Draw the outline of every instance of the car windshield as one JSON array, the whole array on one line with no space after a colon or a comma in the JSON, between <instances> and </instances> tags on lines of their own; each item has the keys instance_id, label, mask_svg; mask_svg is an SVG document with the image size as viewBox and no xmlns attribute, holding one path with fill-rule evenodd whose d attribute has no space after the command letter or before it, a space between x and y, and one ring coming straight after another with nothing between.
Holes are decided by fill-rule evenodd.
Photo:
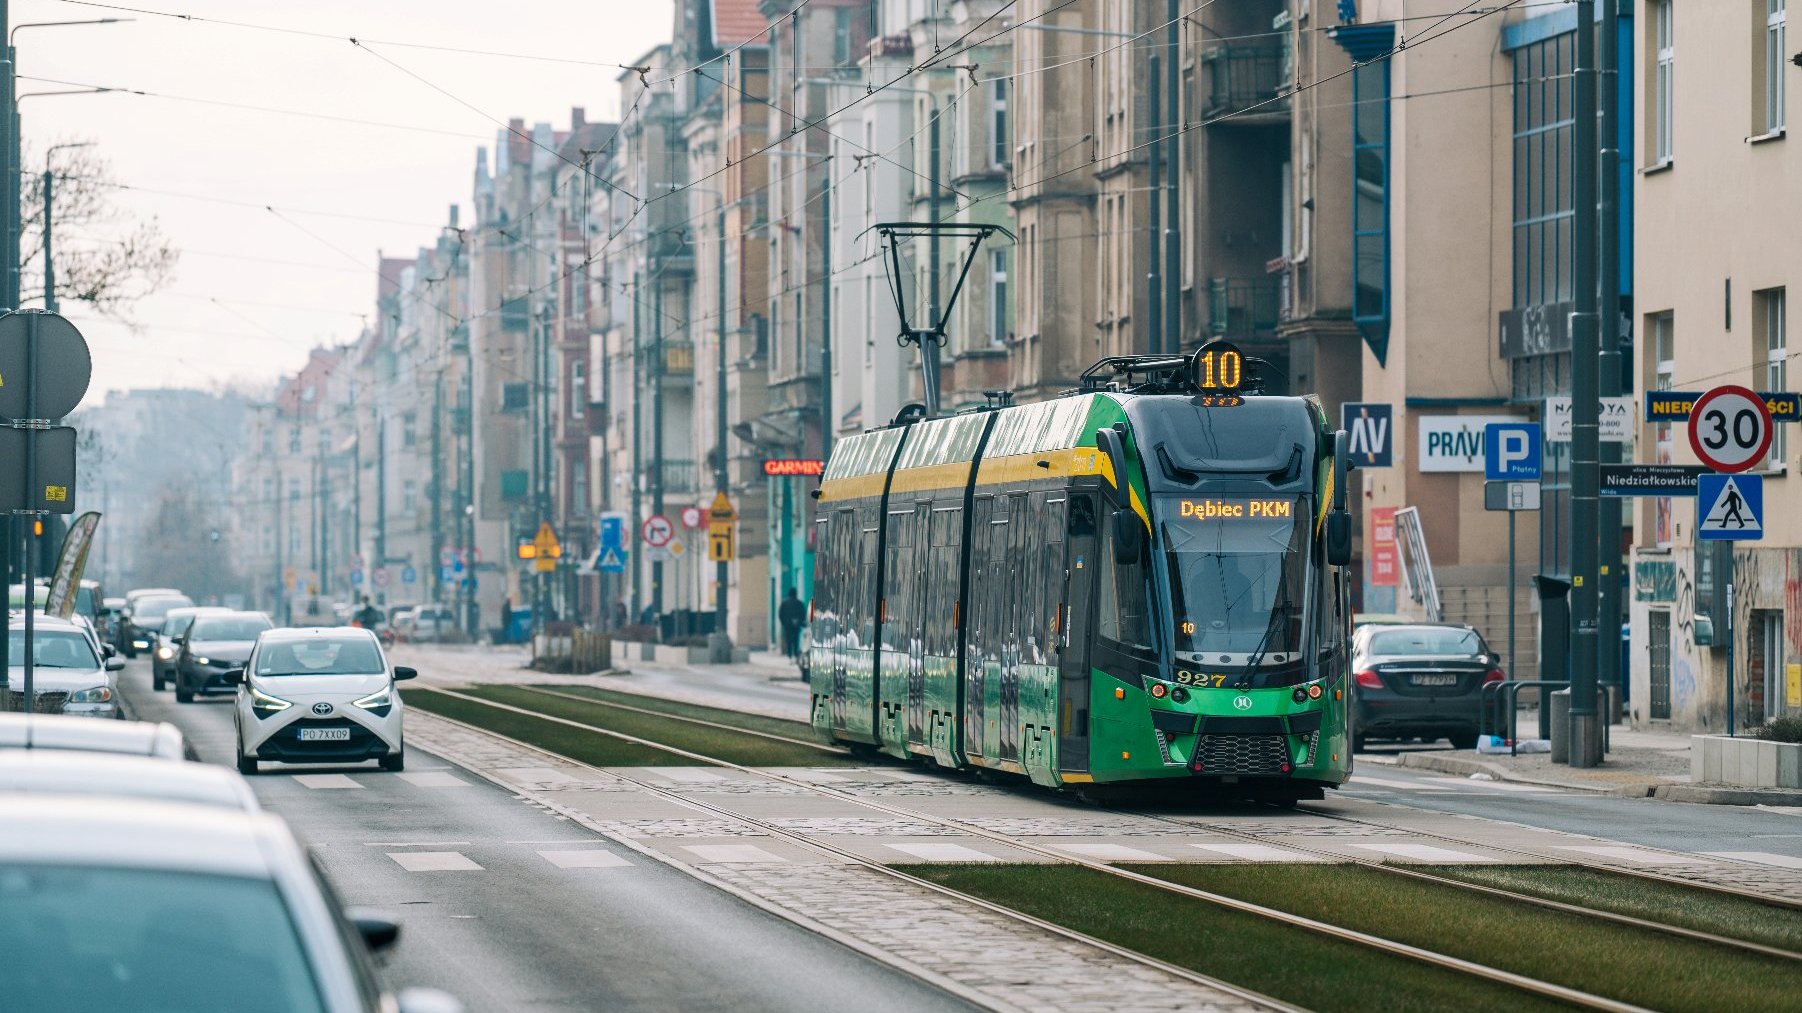
<instances>
[{"instance_id":1,"label":"car windshield","mask_svg":"<svg viewBox=\"0 0 1802 1013\"><path fill-rule=\"evenodd\" d=\"M263 644L258 650L255 671L256 676L380 674L386 670L374 640L366 638L345 638L284 641Z\"/></svg>"},{"instance_id":2,"label":"car windshield","mask_svg":"<svg viewBox=\"0 0 1802 1013\"><path fill-rule=\"evenodd\" d=\"M1481 638L1472 630L1453 628L1402 628L1375 632L1371 636L1370 653L1377 655L1404 656L1446 656L1451 655L1474 656L1482 652Z\"/></svg>"},{"instance_id":3,"label":"car windshield","mask_svg":"<svg viewBox=\"0 0 1802 1013\"><path fill-rule=\"evenodd\" d=\"M190 635L190 641L246 641L256 639L259 634L271 628L270 621L260 616L221 616L217 617L203 617L195 620Z\"/></svg>"},{"instance_id":4,"label":"car windshield","mask_svg":"<svg viewBox=\"0 0 1802 1013\"><path fill-rule=\"evenodd\" d=\"M100 667L100 663L87 636L77 631L39 629L34 632L32 656L35 666L43 668L96 669ZM22 626L14 625L8 641L8 663L10 667L23 667L25 654Z\"/></svg>"},{"instance_id":5,"label":"car windshield","mask_svg":"<svg viewBox=\"0 0 1802 1013\"><path fill-rule=\"evenodd\" d=\"M1284 664L1302 649L1308 501L1293 497L1212 497L1164 496L1154 504L1161 524L1165 567L1170 585L1173 640L1177 651L1207 655L1205 662L1244 665L1261 653L1259 660Z\"/></svg>"},{"instance_id":6,"label":"car windshield","mask_svg":"<svg viewBox=\"0 0 1802 1013\"><path fill-rule=\"evenodd\" d=\"M161 631L165 636L178 636L184 633L195 620L196 616L192 613L168 615L162 624Z\"/></svg>"},{"instance_id":7,"label":"car windshield","mask_svg":"<svg viewBox=\"0 0 1802 1013\"><path fill-rule=\"evenodd\" d=\"M311 1013L325 1009L301 942L281 896L270 881L171 871L0 863L0 948L9 966L4 988L8 1007L44 1013L85 1013L109 1010L259 1010L277 1013Z\"/></svg>"},{"instance_id":8,"label":"car windshield","mask_svg":"<svg viewBox=\"0 0 1802 1013\"><path fill-rule=\"evenodd\" d=\"M149 598L134 606L134 618L141 627L161 622L170 610L177 608L191 607L194 603L186 597Z\"/></svg>"}]
</instances>

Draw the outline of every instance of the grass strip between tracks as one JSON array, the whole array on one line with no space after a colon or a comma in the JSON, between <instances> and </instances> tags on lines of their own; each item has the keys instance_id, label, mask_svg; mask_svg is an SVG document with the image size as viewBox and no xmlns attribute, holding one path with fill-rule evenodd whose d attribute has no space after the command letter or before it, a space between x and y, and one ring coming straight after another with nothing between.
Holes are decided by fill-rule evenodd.
<instances>
[{"instance_id":1,"label":"grass strip between tracks","mask_svg":"<svg viewBox=\"0 0 1802 1013\"><path fill-rule=\"evenodd\" d=\"M1216 892L1637 1005L1663 1010L1793 1010L1797 1008L1797 965L1780 960L1471 893L1450 886L1402 879L1372 869L1340 865L1242 866L1151 864L1133 866L1140 872L1205 890Z\"/></svg>"},{"instance_id":2,"label":"grass strip between tracks","mask_svg":"<svg viewBox=\"0 0 1802 1013\"><path fill-rule=\"evenodd\" d=\"M464 694L632 736L747 766L784 767L844 766L855 763L850 757L736 732L535 693L515 687L477 686L459 690ZM655 766L698 765L698 761L566 725L490 708L428 691L421 704L425 709L504 734L596 766ZM416 689L405 690L407 701L414 704Z\"/></svg>"},{"instance_id":3,"label":"grass strip between tracks","mask_svg":"<svg viewBox=\"0 0 1802 1013\"><path fill-rule=\"evenodd\" d=\"M1282 924L1078 866L999 864L898 865L903 871L1147 955L1321 1013L1376 1013L1456 1010L1460 1013L1514 1013L1567 1008L1550 1000L1501 985Z\"/></svg>"},{"instance_id":4,"label":"grass strip between tracks","mask_svg":"<svg viewBox=\"0 0 1802 1013\"><path fill-rule=\"evenodd\" d=\"M1577 866L1501 866L1461 865L1422 869L1440 876L1627 915L1802 953L1802 912L1760 903L1756 900Z\"/></svg>"},{"instance_id":5,"label":"grass strip between tracks","mask_svg":"<svg viewBox=\"0 0 1802 1013\"><path fill-rule=\"evenodd\" d=\"M821 741L815 729L806 722L750 714L659 697L616 691L581 685L546 684L532 688L591 698L606 703L611 703L678 716L720 723L768 734L784 736L811 742Z\"/></svg>"}]
</instances>

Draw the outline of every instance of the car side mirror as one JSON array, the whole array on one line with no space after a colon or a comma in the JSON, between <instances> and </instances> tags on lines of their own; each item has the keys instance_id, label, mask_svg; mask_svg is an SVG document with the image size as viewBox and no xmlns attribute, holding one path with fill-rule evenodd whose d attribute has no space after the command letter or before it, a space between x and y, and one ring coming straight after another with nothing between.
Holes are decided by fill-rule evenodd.
<instances>
[{"instance_id":1,"label":"car side mirror","mask_svg":"<svg viewBox=\"0 0 1802 1013\"><path fill-rule=\"evenodd\" d=\"M350 908L345 910L344 915L351 922L364 942L373 953L379 953L393 946L398 940L400 933L400 925L392 916L380 911L364 908Z\"/></svg>"},{"instance_id":2,"label":"car side mirror","mask_svg":"<svg viewBox=\"0 0 1802 1013\"><path fill-rule=\"evenodd\" d=\"M1139 563L1143 557L1145 534L1144 528L1137 515L1129 510L1117 510L1113 516L1115 554L1117 562L1123 565L1131 565Z\"/></svg>"},{"instance_id":3,"label":"car side mirror","mask_svg":"<svg viewBox=\"0 0 1802 1013\"><path fill-rule=\"evenodd\" d=\"M229 684L245 684L245 669L241 668L237 668L228 670L221 675L222 679Z\"/></svg>"},{"instance_id":4,"label":"car side mirror","mask_svg":"<svg viewBox=\"0 0 1802 1013\"><path fill-rule=\"evenodd\" d=\"M115 646L111 644L103 644L102 649L103 657L109 659L113 658L117 654L117 650Z\"/></svg>"},{"instance_id":5,"label":"car side mirror","mask_svg":"<svg viewBox=\"0 0 1802 1013\"><path fill-rule=\"evenodd\" d=\"M408 666L395 666L393 678L397 681L410 680L416 678L418 674L416 669Z\"/></svg>"},{"instance_id":6,"label":"car side mirror","mask_svg":"<svg viewBox=\"0 0 1802 1013\"><path fill-rule=\"evenodd\" d=\"M173 638L173 643L178 646L186 646L188 639L186 633Z\"/></svg>"},{"instance_id":7,"label":"car side mirror","mask_svg":"<svg viewBox=\"0 0 1802 1013\"><path fill-rule=\"evenodd\" d=\"M122 671L125 667L125 663L123 659L111 657L110 653L104 663L104 670L111 672L115 672Z\"/></svg>"},{"instance_id":8,"label":"car side mirror","mask_svg":"<svg viewBox=\"0 0 1802 1013\"><path fill-rule=\"evenodd\" d=\"M1324 529L1327 561L1330 565L1341 566L1348 565L1352 559L1352 524L1349 512L1341 509L1334 509L1329 511L1326 517Z\"/></svg>"}]
</instances>

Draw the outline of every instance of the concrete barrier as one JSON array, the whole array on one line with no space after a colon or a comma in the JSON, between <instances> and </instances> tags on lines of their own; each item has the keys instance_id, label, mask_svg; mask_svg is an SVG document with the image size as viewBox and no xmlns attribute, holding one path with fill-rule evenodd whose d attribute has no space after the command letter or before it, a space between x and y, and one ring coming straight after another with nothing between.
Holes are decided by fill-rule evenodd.
<instances>
[{"instance_id":1,"label":"concrete barrier","mask_svg":"<svg viewBox=\"0 0 1802 1013\"><path fill-rule=\"evenodd\" d=\"M1802 789L1802 744L1777 742L1759 739L1710 735L1692 736L1692 777L1695 782L1762 788Z\"/></svg>"}]
</instances>

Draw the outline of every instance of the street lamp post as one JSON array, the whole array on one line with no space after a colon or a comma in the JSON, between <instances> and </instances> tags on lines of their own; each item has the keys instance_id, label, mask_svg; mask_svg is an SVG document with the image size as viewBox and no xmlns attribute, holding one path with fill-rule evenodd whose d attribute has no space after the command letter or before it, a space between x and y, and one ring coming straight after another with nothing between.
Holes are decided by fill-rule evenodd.
<instances>
[{"instance_id":1,"label":"street lamp post","mask_svg":"<svg viewBox=\"0 0 1802 1013\"><path fill-rule=\"evenodd\" d=\"M52 235L53 191L54 174L52 170L52 157L57 150L91 146L93 142L83 142L58 143L46 150L45 169L42 176L43 221L42 228L44 309L48 312L56 313L55 280Z\"/></svg>"}]
</instances>

